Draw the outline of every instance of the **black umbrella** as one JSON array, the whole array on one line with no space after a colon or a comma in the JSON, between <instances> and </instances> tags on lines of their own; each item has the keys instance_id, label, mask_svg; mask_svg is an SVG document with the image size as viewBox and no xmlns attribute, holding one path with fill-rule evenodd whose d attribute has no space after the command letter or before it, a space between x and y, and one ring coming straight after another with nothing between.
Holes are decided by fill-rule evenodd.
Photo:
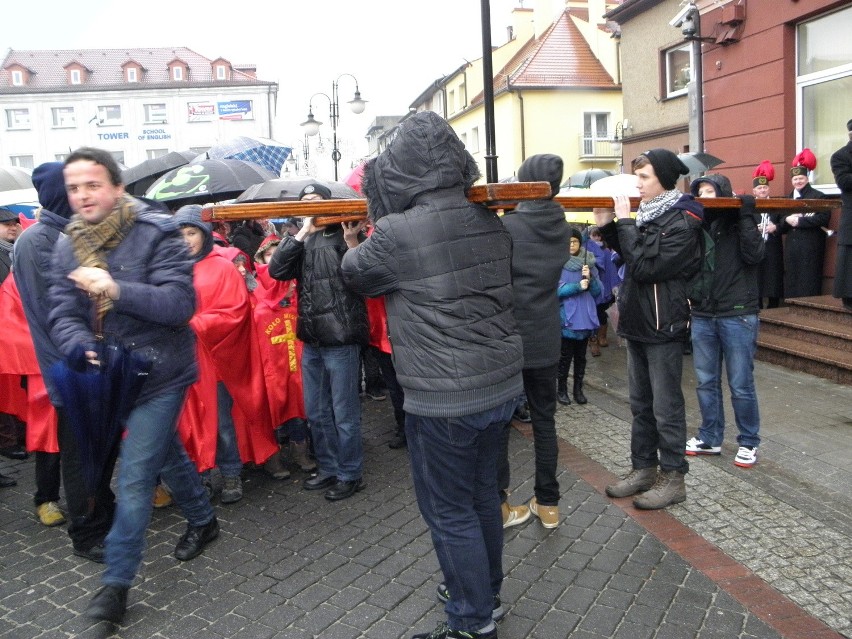
<instances>
[{"instance_id":1,"label":"black umbrella","mask_svg":"<svg viewBox=\"0 0 852 639\"><path fill-rule=\"evenodd\" d=\"M170 171L157 180L145 193L145 197L156 202L161 202L172 208L188 204L202 204L235 198L252 185L261 183L277 177L274 173L254 163L240 160L220 160L209 159L189 164Z\"/></svg>"},{"instance_id":2,"label":"black umbrella","mask_svg":"<svg viewBox=\"0 0 852 639\"><path fill-rule=\"evenodd\" d=\"M689 152L678 154L678 158L689 168L689 175L695 175L703 173L724 162L725 161L710 154L703 152Z\"/></svg>"},{"instance_id":3,"label":"black umbrella","mask_svg":"<svg viewBox=\"0 0 852 639\"><path fill-rule=\"evenodd\" d=\"M589 188L591 184L603 178L611 176L614 174L612 171L595 168L590 168L572 174L566 182L562 184L562 187L583 188Z\"/></svg>"},{"instance_id":4,"label":"black umbrella","mask_svg":"<svg viewBox=\"0 0 852 639\"><path fill-rule=\"evenodd\" d=\"M251 186L236 198L236 202L259 202L282 201L295 201L304 186L311 183L319 183L330 189L333 199L363 199L361 195L349 185L341 182L320 180L312 177L294 178L296 179L276 178Z\"/></svg>"},{"instance_id":5,"label":"black umbrella","mask_svg":"<svg viewBox=\"0 0 852 639\"><path fill-rule=\"evenodd\" d=\"M171 170L187 164L199 154L192 151L187 150L183 151L174 151L162 156L146 160L121 172L126 191L132 195L139 196L144 195L148 188L160 177Z\"/></svg>"},{"instance_id":6,"label":"black umbrella","mask_svg":"<svg viewBox=\"0 0 852 639\"><path fill-rule=\"evenodd\" d=\"M18 167L12 166L0 166L0 191L9 191L33 188L33 183L29 172Z\"/></svg>"},{"instance_id":7,"label":"black umbrella","mask_svg":"<svg viewBox=\"0 0 852 639\"><path fill-rule=\"evenodd\" d=\"M104 339L97 342L95 348L99 365L94 365L86 358L83 346L79 346L66 360L55 363L49 373L60 395L69 425L75 435L79 448L83 477L90 499L90 509L94 504L94 498L105 468L115 453L127 419L151 368L151 363L114 340Z\"/></svg>"}]
</instances>

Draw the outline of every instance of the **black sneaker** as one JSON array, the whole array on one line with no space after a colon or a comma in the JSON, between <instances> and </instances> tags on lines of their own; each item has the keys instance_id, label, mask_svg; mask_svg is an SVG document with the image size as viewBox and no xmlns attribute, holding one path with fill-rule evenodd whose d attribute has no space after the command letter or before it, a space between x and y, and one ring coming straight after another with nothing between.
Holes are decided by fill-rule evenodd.
<instances>
[{"instance_id":1,"label":"black sneaker","mask_svg":"<svg viewBox=\"0 0 852 639\"><path fill-rule=\"evenodd\" d=\"M446 622L441 622L431 633L421 633L413 635L411 639L497 639L497 634L496 627L492 627L489 631L484 632L464 631L454 630L449 628Z\"/></svg>"},{"instance_id":2,"label":"black sneaker","mask_svg":"<svg viewBox=\"0 0 852 639\"><path fill-rule=\"evenodd\" d=\"M494 595L492 614L493 621L498 622L505 616L505 610L502 606L500 596L498 595ZM447 603L450 597L450 593L445 583L441 583L436 587L437 597L441 603Z\"/></svg>"}]
</instances>

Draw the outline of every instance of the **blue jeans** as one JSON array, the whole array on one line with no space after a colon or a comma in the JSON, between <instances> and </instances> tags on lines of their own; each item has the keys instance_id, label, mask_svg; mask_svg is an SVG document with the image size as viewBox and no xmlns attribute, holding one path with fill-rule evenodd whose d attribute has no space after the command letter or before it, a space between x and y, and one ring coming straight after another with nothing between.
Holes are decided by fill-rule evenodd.
<instances>
[{"instance_id":1,"label":"blue jeans","mask_svg":"<svg viewBox=\"0 0 852 639\"><path fill-rule=\"evenodd\" d=\"M686 435L685 405L681 385L682 381L683 343L678 341L654 344L628 340L628 379L630 407L632 415L631 438L631 459L634 470L659 466L663 472L678 471L685 474L689 467L685 457Z\"/></svg>"},{"instance_id":2,"label":"blue jeans","mask_svg":"<svg viewBox=\"0 0 852 639\"><path fill-rule=\"evenodd\" d=\"M185 388L178 391L160 394L133 408L127 422L127 433L121 445L117 479L117 503L113 524L105 540L105 553L106 569L101 580L105 585L130 586L142 560L146 529L151 519L153 494L159 474L168 486L174 499L191 526L201 526L210 522L215 515L196 468L188 457L176 429L177 418L183 403Z\"/></svg>"},{"instance_id":3,"label":"blue jeans","mask_svg":"<svg viewBox=\"0 0 852 639\"><path fill-rule=\"evenodd\" d=\"M235 427L232 415L233 405L233 399L222 381L218 381L217 386L217 405L218 415L217 444L215 462L224 477L239 477L242 470L242 463L239 453Z\"/></svg>"},{"instance_id":4,"label":"blue jeans","mask_svg":"<svg viewBox=\"0 0 852 639\"><path fill-rule=\"evenodd\" d=\"M304 344L301 364L305 409L311 431L320 476L334 476L341 481L353 481L361 478L363 473L363 446L361 434L361 410L359 394L360 380L360 347L356 345L333 347L314 347Z\"/></svg>"},{"instance_id":5,"label":"blue jeans","mask_svg":"<svg viewBox=\"0 0 852 639\"><path fill-rule=\"evenodd\" d=\"M738 433L737 440L741 446L758 446L760 442L759 431L760 421L758 405L753 375L754 359L759 323L757 314L729 317L693 317L692 326L693 362L698 385L697 396L702 417L702 423L697 437L711 446L722 446L725 423L722 389L722 362L724 361Z\"/></svg>"},{"instance_id":6,"label":"blue jeans","mask_svg":"<svg viewBox=\"0 0 852 639\"><path fill-rule=\"evenodd\" d=\"M496 407L474 415L448 418L419 416L406 414L406 434L412 469L413 481L420 511L430 530L436 553L451 596L445 607L450 628L462 631L476 631L491 623L493 596L499 594L503 579L502 564L503 537L502 518L497 483L498 438L503 425L511 419L516 403L514 399Z\"/></svg>"}]
</instances>

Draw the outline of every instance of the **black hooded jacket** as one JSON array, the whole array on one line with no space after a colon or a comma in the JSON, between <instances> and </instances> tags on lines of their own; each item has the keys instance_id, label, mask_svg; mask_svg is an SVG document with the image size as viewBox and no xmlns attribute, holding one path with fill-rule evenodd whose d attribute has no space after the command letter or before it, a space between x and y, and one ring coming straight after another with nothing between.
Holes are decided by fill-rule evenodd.
<instances>
[{"instance_id":1,"label":"black hooded jacket","mask_svg":"<svg viewBox=\"0 0 852 639\"><path fill-rule=\"evenodd\" d=\"M600 230L606 242L619 254L626 264L626 274L618 296L619 319L618 334L627 339L648 343L661 343L689 340L690 309L687 297L689 279L697 272L701 262L700 229L703 218L703 207L689 195L683 195L669 210L640 227L634 218L621 219L602 226Z\"/></svg>"},{"instance_id":2,"label":"black hooded jacket","mask_svg":"<svg viewBox=\"0 0 852 639\"><path fill-rule=\"evenodd\" d=\"M715 264L709 298L692 300L692 313L697 316L734 316L755 314L759 311L758 268L764 256L765 245L756 224L755 201L753 196L744 195L739 213L728 210L705 210L704 226L714 241ZM697 196L700 183L705 182L712 184L718 197L733 197L730 181L725 176L711 173L693 181L691 187L692 196Z\"/></svg>"},{"instance_id":3,"label":"black hooded jacket","mask_svg":"<svg viewBox=\"0 0 852 639\"><path fill-rule=\"evenodd\" d=\"M425 417L449 417L471 415L493 408L518 396L522 390L522 346L512 313L511 239L497 215L485 207L469 202L464 193L479 176L475 162L448 124L434 112L421 112L404 121L387 150L366 165L362 184L376 228L366 241L345 254L341 267L345 279L354 290L369 296L385 295L390 339L399 383L405 390L405 412Z\"/></svg>"}]
</instances>

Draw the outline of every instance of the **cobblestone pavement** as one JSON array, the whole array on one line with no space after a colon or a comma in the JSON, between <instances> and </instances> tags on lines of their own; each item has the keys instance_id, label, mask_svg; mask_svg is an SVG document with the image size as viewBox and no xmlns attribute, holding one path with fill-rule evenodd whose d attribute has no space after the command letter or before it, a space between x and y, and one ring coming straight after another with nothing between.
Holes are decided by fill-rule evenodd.
<instances>
[{"instance_id":1,"label":"cobblestone pavement","mask_svg":"<svg viewBox=\"0 0 852 639\"><path fill-rule=\"evenodd\" d=\"M756 469L734 469L730 443L721 458L696 460L688 477L689 500L667 511L643 515L601 494L602 483L627 469L629 422L623 394L623 350L611 347L588 365L588 405L560 408L557 425L564 441L560 469L562 526L546 531L534 520L506 531L503 600L510 612L498 628L501 639L578 639L839 637L850 633L850 527L849 486L852 391L809 377L758 364L760 399L772 397L772 409L764 412L762 458ZM444 614L433 593L441 578L431 541L416 506L405 452L387 449L393 423L389 402L363 401L367 489L347 501L331 504L315 493L301 492L299 472L291 480L275 481L255 469L245 472L245 498L235 505L216 505L223 533L198 559L182 564L171 555L185 522L174 507L154 512L142 574L130 592L128 614L123 628L91 623L80 614L99 585L100 566L73 556L63 527L47 529L36 522L32 509L33 461L0 461L0 473L15 475L20 485L0 491L0 639L103 637L172 639L265 638L379 639L404 637L433 628ZM531 442L521 428L512 435L513 504L532 497L533 455ZM764 384L778 385L764 396Z\"/></svg>"}]
</instances>

